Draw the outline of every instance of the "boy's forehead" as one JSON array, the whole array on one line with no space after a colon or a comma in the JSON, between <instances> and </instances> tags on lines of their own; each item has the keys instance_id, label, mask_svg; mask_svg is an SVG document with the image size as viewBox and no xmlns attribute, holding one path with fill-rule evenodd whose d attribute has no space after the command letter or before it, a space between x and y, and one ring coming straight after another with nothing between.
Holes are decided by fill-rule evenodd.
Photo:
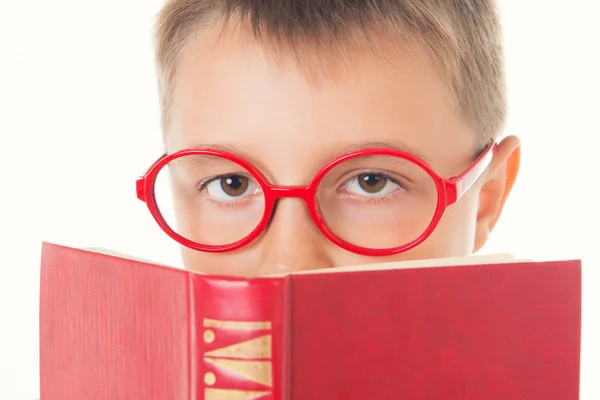
<instances>
[{"instance_id":1,"label":"boy's forehead","mask_svg":"<svg viewBox=\"0 0 600 400\"><path fill-rule=\"evenodd\" d=\"M218 63L224 58L246 60L250 57L270 64L271 69L291 71L305 80L307 84L318 87L322 84L334 84L338 81L350 78L356 79L359 71L369 65L394 69L400 72L416 68L422 73L432 73L440 77L442 70L433 66L433 60L424 52L421 44L405 35L394 35L381 30L371 29L367 31L350 28L344 38L323 37L282 39L264 34L258 38L245 23L231 27L217 24L205 29L200 29L184 49L180 63L196 69L202 65Z\"/></svg>"},{"instance_id":2,"label":"boy's forehead","mask_svg":"<svg viewBox=\"0 0 600 400\"><path fill-rule=\"evenodd\" d=\"M283 50L278 52L248 36L237 34L214 35L201 35L188 48L179 65L172 104L171 121L167 134L168 151L204 144L234 146L259 159L279 159L283 162L305 158L324 160L339 150L371 143L400 145L442 165L441 168L451 168L450 161L444 162L444 152L453 147L468 158L471 154L474 134L459 116L445 84L436 70L415 48L396 48L384 55L358 47L355 53L333 49L330 53L319 51L311 55L303 48L307 62L303 65Z\"/></svg>"}]
</instances>

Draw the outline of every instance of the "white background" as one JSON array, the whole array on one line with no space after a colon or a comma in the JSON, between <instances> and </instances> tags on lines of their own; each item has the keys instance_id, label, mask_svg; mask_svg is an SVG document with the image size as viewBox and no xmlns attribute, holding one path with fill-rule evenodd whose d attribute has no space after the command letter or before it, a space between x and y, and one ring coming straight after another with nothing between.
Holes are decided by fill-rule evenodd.
<instances>
[{"instance_id":1,"label":"white background","mask_svg":"<svg viewBox=\"0 0 600 400\"><path fill-rule=\"evenodd\" d=\"M162 1L156 0L0 0L0 400L32 400L38 396L38 304L40 241L45 240L76 246L102 246L167 263L177 263L177 249L153 223L143 204L135 198L134 180L161 152L151 38L154 17ZM521 256L548 257L576 257L584 259L584 306L581 399L600 400L600 275L598 199L599 190L600 100L600 34L599 25L600 3L588 0L500 0L505 36L508 81L511 109L506 133L521 135L523 143L523 162L518 184L486 252L514 252Z\"/></svg>"}]
</instances>

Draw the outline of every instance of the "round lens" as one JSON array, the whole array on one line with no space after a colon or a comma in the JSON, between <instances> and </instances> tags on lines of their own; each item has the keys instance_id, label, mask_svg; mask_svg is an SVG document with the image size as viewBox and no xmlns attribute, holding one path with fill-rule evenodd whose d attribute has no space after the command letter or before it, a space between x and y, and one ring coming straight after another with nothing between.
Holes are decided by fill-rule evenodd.
<instances>
[{"instance_id":1,"label":"round lens","mask_svg":"<svg viewBox=\"0 0 600 400\"><path fill-rule=\"evenodd\" d=\"M229 245L245 238L258 226L263 217L265 206L263 191L257 179L248 170L236 163L221 157L205 155L187 155L172 160L161 169L156 178L154 189L157 206L160 214L171 229L182 237L201 245L214 246Z\"/></svg>"},{"instance_id":2,"label":"round lens","mask_svg":"<svg viewBox=\"0 0 600 400\"><path fill-rule=\"evenodd\" d=\"M372 249L388 249L402 246L410 243L422 235L433 220L438 202L438 192L434 179L420 166L404 158L391 156L375 155L351 158L337 165L327 172L319 184L316 201L323 218L330 231L343 241L360 247Z\"/></svg>"}]
</instances>

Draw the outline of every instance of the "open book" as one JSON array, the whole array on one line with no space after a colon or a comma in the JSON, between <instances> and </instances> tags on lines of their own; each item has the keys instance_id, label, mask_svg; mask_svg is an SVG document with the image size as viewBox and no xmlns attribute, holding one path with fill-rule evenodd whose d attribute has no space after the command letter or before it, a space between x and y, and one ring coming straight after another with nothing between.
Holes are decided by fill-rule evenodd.
<instances>
[{"instance_id":1,"label":"open book","mask_svg":"<svg viewBox=\"0 0 600 400\"><path fill-rule=\"evenodd\" d=\"M40 346L41 400L76 399L186 400L257 399L263 400L424 399L570 400L579 398L581 311L581 260L542 261L516 260L507 255L402 262L312 271L249 279L199 274L97 249L77 249L44 242L41 266Z\"/></svg>"}]
</instances>

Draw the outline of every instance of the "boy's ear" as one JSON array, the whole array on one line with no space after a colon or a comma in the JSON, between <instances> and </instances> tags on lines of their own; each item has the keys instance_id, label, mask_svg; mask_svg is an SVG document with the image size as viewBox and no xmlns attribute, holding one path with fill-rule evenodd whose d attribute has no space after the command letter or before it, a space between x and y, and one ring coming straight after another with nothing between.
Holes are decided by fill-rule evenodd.
<instances>
[{"instance_id":1,"label":"boy's ear","mask_svg":"<svg viewBox=\"0 0 600 400\"><path fill-rule=\"evenodd\" d=\"M499 143L491 162L481 184L479 196L479 205L477 217L477 222L474 246L474 252L479 251L487 241L500 216L507 198L511 191L519 171L521 146L519 139L514 136L508 136Z\"/></svg>"}]
</instances>

